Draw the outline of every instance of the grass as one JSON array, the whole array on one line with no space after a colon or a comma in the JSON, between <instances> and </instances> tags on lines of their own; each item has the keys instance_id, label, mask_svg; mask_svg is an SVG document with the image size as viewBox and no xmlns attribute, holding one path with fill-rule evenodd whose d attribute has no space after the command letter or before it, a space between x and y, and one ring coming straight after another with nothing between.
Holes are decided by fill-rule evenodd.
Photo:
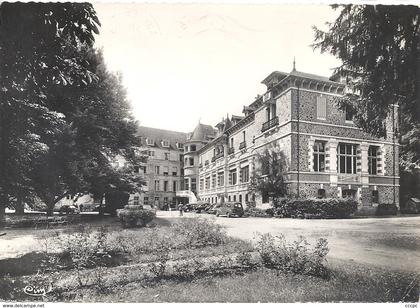
<instances>
[{"instance_id":1,"label":"grass","mask_svg":"<svg viewBox=\"0 0 420 308\"><path fill-rule=\"evenodd\" d=\"M329 280L308 276L286 274L263 268L251 272L231 274L223 276L201 277L191 281L182 282L171 280L163 280L154 284L147 284L136 282L123 285L118 285L104 293L91 288L87 288L62 294L60 300L67 301L94 302L397 302L401 301L412 302L418 301L419 285L418 277L413 274L388 271L356 264L350 265L335 259L330 265L333 274Z\"/></svg>"}]
</instances>

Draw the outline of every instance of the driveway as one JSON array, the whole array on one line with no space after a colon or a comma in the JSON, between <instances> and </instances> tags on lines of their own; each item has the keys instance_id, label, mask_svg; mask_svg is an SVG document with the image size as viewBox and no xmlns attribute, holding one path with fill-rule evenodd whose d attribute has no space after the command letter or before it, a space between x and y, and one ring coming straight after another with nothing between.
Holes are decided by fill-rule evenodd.
<instances>
[{"instance_id":1,"label":"driveway","mask_svg":"<svg viewBox=\"0 0 420 308\"><path fill-rule=\"evenodd\" d=\"M256 218L235 218L215 217L214 215L185 213L185 217L198 216L213 220L226 228L228 235L247 240L255 241L257 233L269 233L273 235L284 234L288 240L294 240L300 235L305 236L310 243L315 242L317 238L323 237L328 240L330 250L329 257L352 261L359 263L369 264L391 269L420 272L420 217L365 218L355 219L308 220L298 219ZM158 215L168 217L178 215L173 212L159 212Z\"/></svg>"}]
</instances>

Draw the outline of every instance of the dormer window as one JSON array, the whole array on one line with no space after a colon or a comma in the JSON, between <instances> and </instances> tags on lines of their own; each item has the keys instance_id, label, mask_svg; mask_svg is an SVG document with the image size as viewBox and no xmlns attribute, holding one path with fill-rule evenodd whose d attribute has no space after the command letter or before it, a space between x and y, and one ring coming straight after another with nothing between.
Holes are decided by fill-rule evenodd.
<instances>
[{"instance_id":1,"label":"dormer window","mask_svg":"<svg viewBox=\"0 0 420 308\"><path fill-rule=\"evenodd\" d=\"M351 123L353 122L353 118L354 114L350 107L346 107L345 110L345 120L347 123Z\"/></svg>"},{"instance_id":2,"label":"dormer window","mask_svg":"<svg viewBox=\"0 0 420 308\"><path fill-rule=\"evenodd\" d=\"M272 95L271 97L271 92L266 92L263 96L263 102L265 102L271 99Z\"/></svg>"},{"instance_id":3,"label":"dormer window","mask_svg":"<svg viewBox=\"0 0 420 308\"><path fill-rule=\"evenodd\" d=\"M162 140L162 146L165 147L169 147L169 141L165 140Z\"/></svg>"},{"instance_id":4,"label":"dormer window","mask_svg":"<svg viewBox=\"0 0 420 308\"><path fill-rule=\"evenodd\" d=\"M146 144L150 146L153 146L154 144L154 140L149 138L146 138Z\"/></svg>"},{"instance_id":5,"label":"dormer window","mask_svg":"<svg viewBox=\"0 0 420 308\"><path fill-rule=\"evenodd\" d=\"M176 143L177 148L181 150L183 149L183 144L181 143Z\"/></svg>"}]
</instances>

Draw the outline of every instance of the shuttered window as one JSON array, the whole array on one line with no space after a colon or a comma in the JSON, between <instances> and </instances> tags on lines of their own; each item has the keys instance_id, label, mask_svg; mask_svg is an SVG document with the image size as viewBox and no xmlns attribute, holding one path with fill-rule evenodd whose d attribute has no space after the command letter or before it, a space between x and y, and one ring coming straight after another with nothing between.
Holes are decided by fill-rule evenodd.
<instances>
[{"instance_id":1,"label":"shuttered window","mask_svg":"<svg viewBox=\"0 0 420 308\"><path fill-rule=\"evenodd\" d=\"M317 97L317 119L320 119L325 120L326 118L326 108L327 106L326 101L326 97L319 96L321 97Z\"/></svg>"}]
</instances>

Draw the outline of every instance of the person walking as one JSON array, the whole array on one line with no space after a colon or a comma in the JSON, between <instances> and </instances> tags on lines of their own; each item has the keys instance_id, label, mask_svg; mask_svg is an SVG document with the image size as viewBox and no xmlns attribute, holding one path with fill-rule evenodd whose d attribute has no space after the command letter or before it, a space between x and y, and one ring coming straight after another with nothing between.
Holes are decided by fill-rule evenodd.
<instances>
[{"instance_id":1,"label":"person walking","mask_svg":"<svg viewBox=\"0 0 420 308\"><path fill-rule=\"evenodd\" d=\"M178 206L179 211L179 215L182 216L183 216L183 205L181 202Z\"/></svg>"}]
</instances>

